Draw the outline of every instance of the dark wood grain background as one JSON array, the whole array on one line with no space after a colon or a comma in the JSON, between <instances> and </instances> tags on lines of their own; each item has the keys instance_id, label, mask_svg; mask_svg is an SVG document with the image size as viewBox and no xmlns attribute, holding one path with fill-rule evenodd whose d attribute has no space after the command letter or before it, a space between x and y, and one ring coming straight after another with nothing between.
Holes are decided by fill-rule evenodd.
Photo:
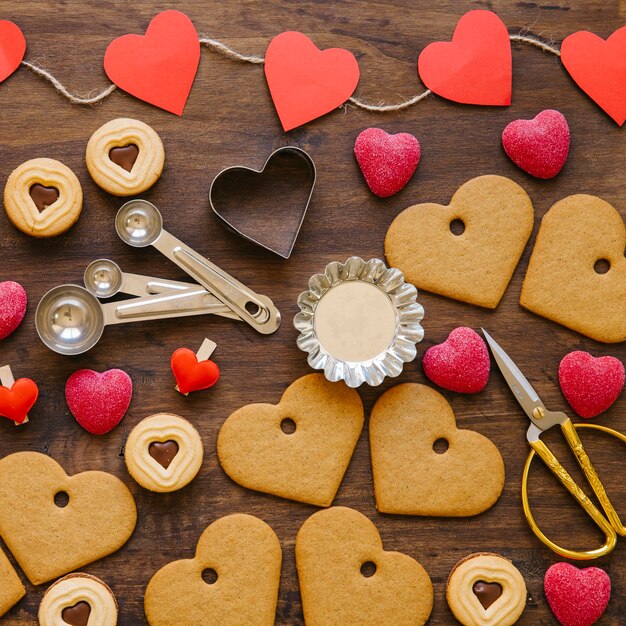
<instances>
[{"instance_id":1,"label":"dark wood grain background","mask_svg":"<svg viewBox=\"0 0 626 626\"><path fill-rule=\"evenodd\" d=\"M558 386L557 369L561 357L575 348L626 359L625 345L602 345L520 309L517 300L540 218L555 201L574 193L596 194L614 205L626 218L625 180L626 142L621 130L577 88L555 57L526 46L513 45L513 105L503 108L461 106L433 96L401 114L370 114L348 107L286 134L282 132L260 67L234 62L205 49L184 115L180 119L117 91L104 104L91 108L72 105L24 67L0 86L0 179L28 159L45 156L61 160L78 174L85 196L83 216L71 231L53 240L36 240L19 233L0 211L0 280L17 280L27 288L30 308L20 330L0 344L0 364L10 363L16 377L28 376L38 381L42 395L24 428L1 423L0 455L32 449L52 455L70 473L99 468L124 479L136 498L139 515L135 534L121 551L84 569L106 580L118 597L121 624L144 624L143 592L153 572L172 560L191 557L201 531L216 518L234 512L249 512L269 522L281 540L284 556L277 624L303 624L293 550L298 527L316 508L249 491L233 483L220 469L215 452L216 435L224 419L236 408L252 402L277 402L288 383L310 371L295 343L296 300L311 274L322 271L328 262L355 255L382 257L384 233L395 216L408 205L428 201L447 203L460 184L477 175L495 173L511 177L529 192L536 210L536 227L499 309L493 312L423 293L425 339L399 379L360 391L368 412L379 394L398 382L426 382L420 364L421 354L459 325L486 326L510 353L551 409L568 409ZM357 94L370 101L396 102L422 91L415 67L419 50L434 40L448 40L460 15L473 8L493 8L513 33L523 29L558 42L575 30L588 29L604 37L625 23L626 2L599 0L479 1L345 1L191 0L162 2L0 1L0 17L15 20L28 38L27 58L43 64L71 89L84 93L107 85L101 59L110 40L128 32L142 33L156 11L178 7L191 17L199 32L217 37L244 53L263 54L271 37L288 28L304 31L321 47L344 46L357 54L362 72ZM149 322L108 328L98 346L85 355L70 359L50 352L40 343L34 328L34 308L45 291L62 282L80 283L85 266L96 257L111 257L127 271L181 279L186 277L154 249L131 250L116 237L112 219L122 201L97 188L87 173L83 155L88 138L102 123L119 116L137 117L154 127L164 140L167 161L161 180L144 196L162 209L166 228L257 291L268 294L280 308L284 322L278 333L265 338L242 323L208 317ZM335 502L358 509L375 522L387 549L405 552L423 563L435 585L435 602L430 625L455 623L444 597L447 574L459 559L474 551L496 551L512 559L525 577L530 597L520 624L555 624L543 592L543 573L557 558L534 537L524 520L520 499L520 476L527 449L524 435L528 423L496 370L485 391L473 397L447 393L461 427L474 429L493 439L505 458L507 478L502 498L488 513L464 520L379 515L374 506L367 432L363 433ZM292 258L287 262L227 232L210 212L206 195L212 178L224 167L240 163L259 167L273 149L287 144L300 146L311 154L318 168L318 183ZM142 418L167 409L192 420L204 438L205 462L193 484L176 493L161 496L141 489L127 474L121 452L126 433ZM517 169L505 156L499 138L507 122L552 107L564 112L573 131L570 159L555 180L538 182ZM409 131L420 139L423 156L415 177L403 191L386 201L375 198L366 188L351 152L356 134L372 124L391 132ZM113 432L99 438L84 432L68 412L63 387L70 373L83 367L99 370L121 367L134 379L134 396L128 415ZM537 517L557 538L578 549L597 545L601 538L548 472L535 468L532 481ZM168 358L180 345L196 349L206 335L215 341L222 378L212 390L184 397L175 392ZM626 511L623 445L585 433L585 441L617 506ZM625 541L611 555L596 562L610 573L614 592L601 624L623 624L626 611ZM32 624L45 588L27 585L28 594L3 620L10 624ZM626 431L626 394L596 422ZM548 437L562 457L567 457L558 437Z\"/></svg>"}]
</instances>

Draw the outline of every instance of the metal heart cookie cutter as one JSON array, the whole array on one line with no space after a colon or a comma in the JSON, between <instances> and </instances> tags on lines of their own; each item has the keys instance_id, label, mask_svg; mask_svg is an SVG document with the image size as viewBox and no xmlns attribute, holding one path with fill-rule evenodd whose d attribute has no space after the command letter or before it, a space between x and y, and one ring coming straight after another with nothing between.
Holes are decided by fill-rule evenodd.
<instances>
[{"instance_id":1,"label":"metal heart cookie cutter","mask_svg":"<svg viewBox=\"0 0 626 626\"><path fill-rule=\"evenodd\" d=\"M314 162L308 153L296 146L284 146L272 152L260 170L240 165L229 167L219 172L212 182L209 193L209 202L213 212L227 228L249 241L286 259L290 257L309 206L316 180L316 170Z\"/></svg>"},{"instance_id":2,"label":"metal heart cookie cutter","mask_svg":"<svg viewBox=\"0 0 626 626\"><path fill-rule=\"evenodd\" d=\"M308 364L315 369L323 369L325 377L332 382L344 380L349 387L357 387L364 383L377 387L387 377L396 377L401 373L404 363L414 360L416 353L416 344L423 339L424 331L420 323L424 315L424 309L417 301L417 290L413 285L405 282L402 272L395 268L388 268L381 259L364 260L358 257L351 257L345 263L333 262L327 265L324 274L314 275L309 281L309 289L298 297L299 312L294 319L294 326L300 333L297 342L298 347L308 354Z\"/></svg>"},{"instance_id":3,"label":"metal heart cookie cutter","mask_svg":"<svg viewBox=\"0 0 626 626\"><path fill-rule=\"evenodd\" d=\"M281 319L279 312L268 297L254 292L163 229L161 214L155 206L144 200L132 200L121 207L116 217L116 230L121 240L134 247L153 246L189 274L198 284L181 282L122 272L117 264L107 259L96 260L88 266L84 278L86 288L71 284L60 285L47 292L39 302L36 313L36 326L39 336L46 346L59 354L74 355L83 353L94 347L101 337L106 325L205 314L214 314L245 322L262 334L270 334L278 329ZM119 302L101 304L98 299L111 297L120 291L137 297Z\"/></svg>"}]
</instances>

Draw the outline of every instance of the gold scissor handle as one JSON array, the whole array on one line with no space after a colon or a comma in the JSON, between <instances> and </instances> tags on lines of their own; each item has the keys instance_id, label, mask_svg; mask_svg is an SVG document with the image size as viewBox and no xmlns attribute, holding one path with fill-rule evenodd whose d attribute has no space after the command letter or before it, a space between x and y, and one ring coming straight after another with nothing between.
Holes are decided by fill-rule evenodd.
<instances>
[{"instance_id":1,"label":"gold scissor handle","mask_svg":"<svg viewBox=\"0 0 626 626\"><path fill-rule=\"evenodd\" d=\"M554 455L541 440L530 441L531 449L525 464L522 479L522 501L525 516L532 530L540 540L558 554L564 557L579 560L590 560L610 553L616 545L617 539L617 533L611 522L605 518L576 483ZM536 452L551 471L575 498L600 529L605 536L605 542L601 547L587 551L575 551L564 548L553 542L541 531L531 512L528 496L528 479L530 467ZM617 431L601 426L593 424L573 424L568 419L561 427L584 472L607 514L611 518L609 511L613 512L614 517L621 528L623 527L584 449L576 432L577 428L589 428L596 429L616 437L626 442L626 437Z\"/></svg>"}]
</instances>

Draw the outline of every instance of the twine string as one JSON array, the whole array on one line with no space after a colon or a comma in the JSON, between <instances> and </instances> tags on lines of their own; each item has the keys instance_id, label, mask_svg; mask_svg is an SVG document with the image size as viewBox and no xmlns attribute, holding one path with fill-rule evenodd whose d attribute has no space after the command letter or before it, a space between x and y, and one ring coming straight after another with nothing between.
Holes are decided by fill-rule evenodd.
<instances>
[{"instance_id":1,"label":"twine string","mask_svg":"<svg viewBox=\"0 0 626 626\"><path fill-rule=\"evenodd\" d=\"M57 79L51 71L31 61L23 60L21 64L40 77L47 81L72 104L93 106L106 100L116 89L116 85L112 83L98 93L94 93L82 95L67 88ZM386 103L373 104L352 96L345 105L351 105L367 111L384 113L404 110L420 102L433 93L430 89L426 89L422 93L398 103ZM256 55L245 55L233 49L221 41L202 35L199 40L200 44L217 53L227 58L241 62L259 65L264 64L264 58ZM533 46L543 51L560 57L560 50L554 46L535 37L523 34L513 34L509 36L512 42L521 43Z\"/></svg>"}]
</instances>

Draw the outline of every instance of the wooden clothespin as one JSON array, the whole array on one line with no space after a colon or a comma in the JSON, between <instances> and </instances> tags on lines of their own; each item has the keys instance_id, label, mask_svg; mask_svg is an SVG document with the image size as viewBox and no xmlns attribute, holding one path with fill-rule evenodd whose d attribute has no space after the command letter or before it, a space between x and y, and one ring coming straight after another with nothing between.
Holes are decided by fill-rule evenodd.
<instances>
[{"instance_id":1,"label":"wooden clothespin","mask_svg":"<svg viewBox=\"0 0 626 626\"><path fill-rule=\"evenodd\" d=\"M175 351L171 360L171 366L175 377L178 383L175 388L178 392L186 396L192 391L209 388L217 382L220 374L218 366L213 362L209 360L211 356L217 347L216 343L206 337L196 354L186 348L181 348ZM181 384L186 391L181 391L180 386Z\"/></svg>"},{"instance_id":2,"label":"wooden clothespin","mask_svg":"<svg viewBox=\"0 0 626 626\"><path fill-rule=\"evenodd\" d=\"M15 381L10 365L0 366L0 384L10 390L14 386ZM15 421L14 423L17 427L29 421L28 415L26 415L23 421L19 422Z\"/></svg>"}]
</instances>

